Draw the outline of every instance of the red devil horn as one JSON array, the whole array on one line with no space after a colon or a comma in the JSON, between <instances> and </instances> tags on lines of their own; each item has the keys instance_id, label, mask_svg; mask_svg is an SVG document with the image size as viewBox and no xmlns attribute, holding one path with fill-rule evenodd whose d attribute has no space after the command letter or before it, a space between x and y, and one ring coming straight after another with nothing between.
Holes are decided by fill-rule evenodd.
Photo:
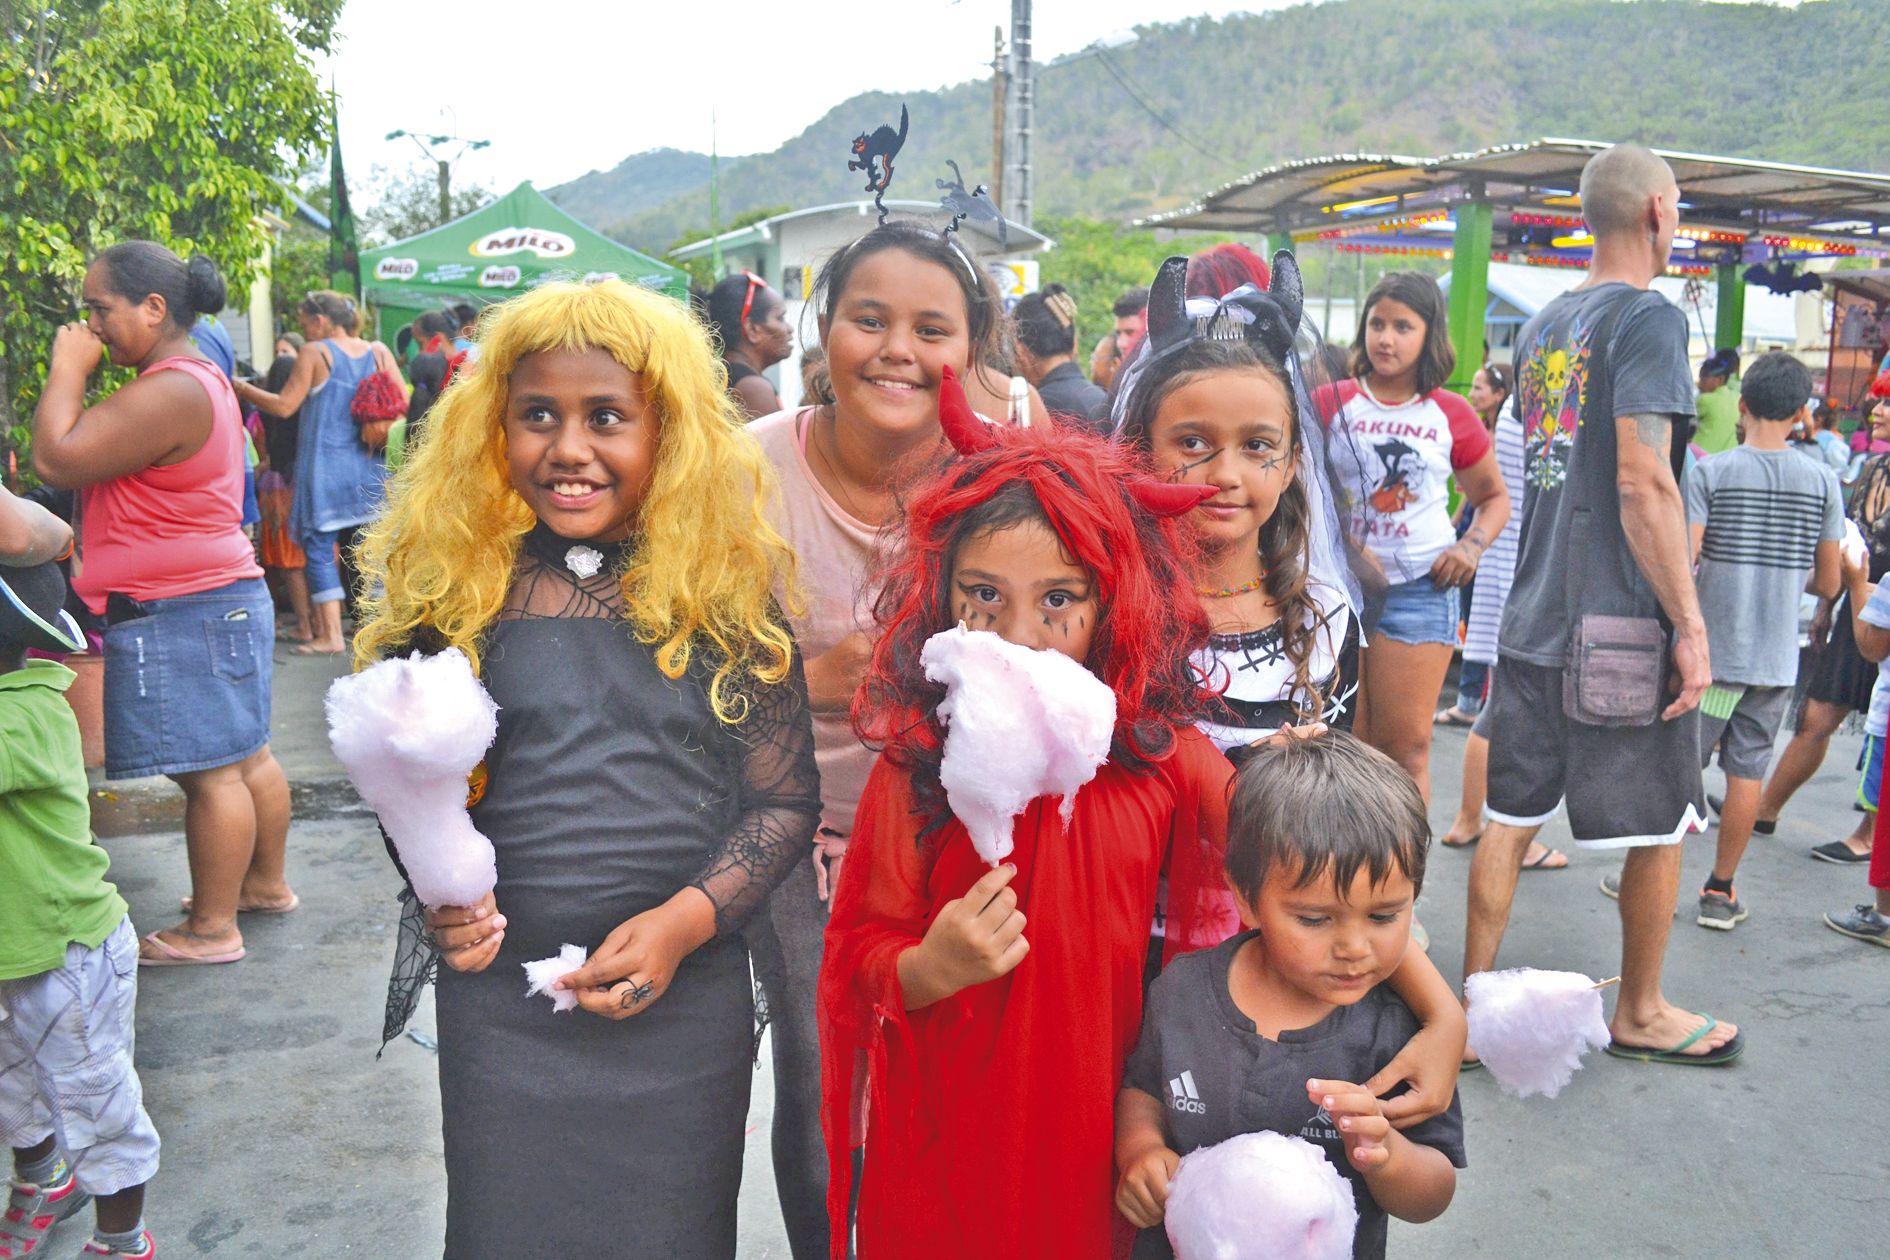
<instances>
[{"instance_id":1,"label":"red devil horn","mask_svg":"<svg viewBox=\"0 0 1890 1260\"><path fill-rule=\"evenodd\" d=\"M1159 517L1179 517L1211 499L1220 492L1216 486L1182 484L1138 478L1128 482L1127 488L1132 498L1147 511Z\"/></svg>"},{"instance_id":2,"label":"red devil horn","mask_svg":"<svg viewBox=\"0 0 1890 1260\"><path fill-rule=\"evenodd\" d=\"M958 453L968 455L989 449L998 443L990 427L972 409L954 371L948 366L944 366L939 389L939 419L944 435Z\"/></svg>"}]
</instances>

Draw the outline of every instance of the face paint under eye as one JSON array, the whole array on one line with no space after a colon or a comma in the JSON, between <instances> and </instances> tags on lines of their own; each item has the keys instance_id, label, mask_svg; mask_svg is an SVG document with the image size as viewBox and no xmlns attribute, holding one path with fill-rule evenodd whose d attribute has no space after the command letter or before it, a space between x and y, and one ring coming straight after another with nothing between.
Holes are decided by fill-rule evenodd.
<instances>
[{"instance_id":1,"label":"face paint under eye","mask_svg":"<svg viewBox=\"0 0 1890 1260\"><path fill-rule=\"evenodd\" d=\"M1175 471L1174 476L1182 476L1213 461L1220 453L1219 447L1208 451L1196 459L1184 462Z\"/></svg>"}]
</instances>

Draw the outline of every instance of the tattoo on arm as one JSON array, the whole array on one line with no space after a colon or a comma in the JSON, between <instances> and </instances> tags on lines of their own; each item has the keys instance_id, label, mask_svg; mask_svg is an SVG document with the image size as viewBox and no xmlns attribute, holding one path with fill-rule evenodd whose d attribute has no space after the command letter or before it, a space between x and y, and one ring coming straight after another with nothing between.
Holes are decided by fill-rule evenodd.
<instances>
[{"instance_id":1,"label":"tattoo on arm","mask_svg":"<svg viewBox=\"0 0 1890 1260\"><path fill-rule=\"evenodd\" d=\"M1634 423L1637 437L1640 443L1660 453L1664 456L1670 448L1673 421L1671 417L1663 414L1636 414L1630 417Z\"/></svg>"}]
</instances>

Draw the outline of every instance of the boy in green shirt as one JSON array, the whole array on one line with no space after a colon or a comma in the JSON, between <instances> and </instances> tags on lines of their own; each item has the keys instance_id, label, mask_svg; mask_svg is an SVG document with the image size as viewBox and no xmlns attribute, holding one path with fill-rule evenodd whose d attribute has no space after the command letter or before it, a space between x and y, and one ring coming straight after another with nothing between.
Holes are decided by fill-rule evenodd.
<instances>
[{"instance_id":1,"label":"boy in green shirt","mask_svg":"<svg viewBox=\"0 0 1890 1260\"><path fill-rule=\"evenodd\" d=\"M1731 449L1739 444L1740 355L1733 348L1720 348L1701 364L1698 377L1697 422L1692 441L1708 456Z\"/></svg>"},{"instance_id":2,"label":"boy in green shirt","mask_svg":"<svg viewBox=\"0 0 1890 1260\"><path fill-rule=\"evenodd\" d=\"M91 840L88 791L77 721L63 694L76 676L60 663L24 658L28 648L64 653L85 647L79 628L63 609L66 585L56 562L9 568L0 552L0 925L0 1140L12 1148L15 1170L0 1227L0 1260L46 1255L43 1243L53 1227L94 1201L98 1227L81 1254L149 1258L156 1252L142 1218L144 1187L158 1167L159 1138L145 1109L133 1059L138 941L123 899L105 877L110 858ZM8 496L0 508L11 524L19 505Z\"/></svg>"}]
</instances>

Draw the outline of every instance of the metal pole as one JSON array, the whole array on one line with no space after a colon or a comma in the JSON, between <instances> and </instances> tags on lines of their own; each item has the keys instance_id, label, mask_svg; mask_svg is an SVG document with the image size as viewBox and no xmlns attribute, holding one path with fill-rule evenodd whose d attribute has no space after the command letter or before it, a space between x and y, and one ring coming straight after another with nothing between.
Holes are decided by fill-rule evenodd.
<instances>
[{"instance_id":1,"label":"metal pole","mask_svg":"<svg viewBox=\"0 0 1890 1260\"><path fill-rule=\"evenodd\" d=\"M1028 227L1032 216L1032 171L1031 148L1034 102L1034 69L1032 63L1032 0L1012 0L1012 75L1015 91L1014 130L1015 158L1015 182L1011 220Z\"/></svg>"},{"instance_id":2,"label":"metal pole","mask_svg":"<svg viewBox=\"0 0 1890 1260\"><path fill-rule=\"evenodd\" d=\"M451 220L450 183L450 167L446 160L438 160L437 166L439 221L442 225Z\"/></svg>"},{"instance_id":3,"label":"metal pole","mask_svg":"<svg viewBox=\"0 0 1890 1260\"><path fill-rule=\"evenodd\" d=\"M1004 180L1006 97L1008 89L1008 76L1006 72L1003 31L1001 26L994 26L993 90L992 161L992 182L990 193L993 202L1000 207L1004 206Z\"/></svg>"}]
</instances>

